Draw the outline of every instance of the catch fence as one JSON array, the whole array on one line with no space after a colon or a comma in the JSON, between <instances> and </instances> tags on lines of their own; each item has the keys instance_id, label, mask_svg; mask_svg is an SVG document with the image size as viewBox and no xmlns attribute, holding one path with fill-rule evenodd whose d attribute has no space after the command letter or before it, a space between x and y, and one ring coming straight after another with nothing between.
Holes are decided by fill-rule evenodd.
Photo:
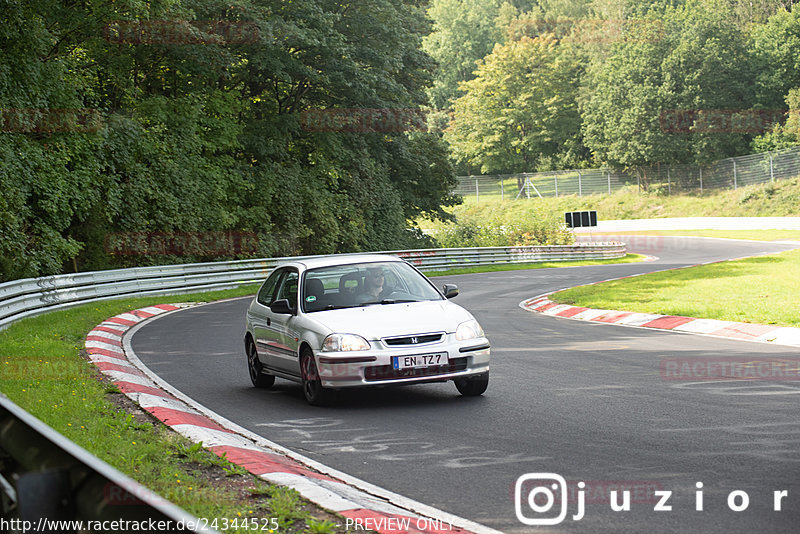
<instances>
[{"instance_id":1,"label":"catch fence","mask_svg":"<svg viewBox=\"0 0 800 534\"><path fill-rule=\"evenodd\" d=\"M580 169L497 175L465 176L458 177L458 185L454 192L466 198L473 198L478 201L482 198L523 199L569 195L611 194L624 188L653 192L667 195L685 192L703 192L709 190L732 189L797 177L800 173L800 146L782 150L749 155L716 161L706 166L688 165L662 165L627 172L610 169Z\"/></svg>"}]
</instances>

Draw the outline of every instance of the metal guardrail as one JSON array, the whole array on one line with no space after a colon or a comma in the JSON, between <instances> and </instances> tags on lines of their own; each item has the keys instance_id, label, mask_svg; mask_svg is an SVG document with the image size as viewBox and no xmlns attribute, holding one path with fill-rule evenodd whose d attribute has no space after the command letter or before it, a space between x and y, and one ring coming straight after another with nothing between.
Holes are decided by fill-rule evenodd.
<instances>
[{"instance_id":1,"label":"metal guardrail","mask_svg":"<svg viewBox=\"0 0 800 534\"><path fill-rule=\"evenodd\" d=\"M99 271L24 279L0 284L0 330L22 318L93 301L127 297L161 295L230 288L262 280L274 266L283 261L298 260L314 256L304 256L174 265ZM431 249L382 252L400 257L424 271L440 271L454 268L514 263L617 258L625 255L625 245L621 243L583 243L574 245L544 246L488 247L457 249Z\"/></svg>"},{"instance_id":2,"label":"metal guardrail","mask_svg":"<svg viewBox=\"0 0 800 534\"><path fill-rule=\"evenodd\" d=\"M205 524L92 455L19 407L0 393L0 531L12 533L39 532L113 531L217 532L208 528Z\"/></svg>"}]
</instances>

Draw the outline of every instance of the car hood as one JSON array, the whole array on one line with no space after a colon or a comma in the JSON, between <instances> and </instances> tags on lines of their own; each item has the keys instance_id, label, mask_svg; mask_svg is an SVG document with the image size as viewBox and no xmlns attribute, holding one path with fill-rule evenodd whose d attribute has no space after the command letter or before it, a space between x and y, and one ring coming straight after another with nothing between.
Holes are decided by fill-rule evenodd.
<instances>
[{"instance_id":1,"label":"car hood","mask_svg":"<svg viewBox=\"0 0 800 534\"><path fill-rule=\"evenodd\" d=\"M309 316L332 332L357 334L371 340L389 337L442 331L453 334L459 324L473 318L465 309L447 300L379 305L315 312Z\"/></svg>"}]
</instances>

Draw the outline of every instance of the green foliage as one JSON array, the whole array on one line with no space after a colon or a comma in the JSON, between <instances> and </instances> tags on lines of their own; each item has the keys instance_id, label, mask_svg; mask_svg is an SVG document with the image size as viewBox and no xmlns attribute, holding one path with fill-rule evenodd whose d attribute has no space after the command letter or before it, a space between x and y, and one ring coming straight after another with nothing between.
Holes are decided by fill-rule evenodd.
<instances>
[{"instance_id":1,"label":"green foliage","mask_svg":"<svg viewBox=\"0 0 800 534\"><path fill-rule=\"evenodd\" d=\"M323 520L322 521L311 518L306 520L307 529L304 531L310 534L327 534L335 531L336 524L331 521Z\"/></svg>"},{"instance_id":2,"label":"green foliage","mask_svg":"<svg viewBox=\"0 0 800 534\"><path fill-rule=\"evenodd\" d=\"M715 111L796 108L800 105L800 14L777 1L705 0L642 2L631 0L431 0L427 2L307 0L116 2L99 4L5 0L0 17L0 281L67 271L264 256L412 248L432 244L410 221L423 218L445 221L458 199L452 195L454 163L460 172L513 172L605 165L639 170L642 184L647 187L646 167L660 164L703 163L756 150L783 148L800 142L796 116L754 138L758 132L709 127L708 116ZM108 245L124 234L198 235L217 232L252 235L252 247L122 254ZM427 121L444 135L362 125L366 110L418 110L428 104L435 108ZM358 127L332 128L308 120L308 113L333 111ZM249 27L244 39L230 39L202 21L220 21L230 27ZM116 38L114 31L126 25L145 29L142 40ZM670 123L671 112L683 112L677 124ZM605 33L604 24L622 31Z\"/></svg>"},{"instance_id":3,"label":"green foliage","mask_svg":"<svg viewBox=\"0 0 800 534\"><path fill-rule=\"evenodd\" d=\"M753 149L757 152L762 152L786 148L800 144L800 87L796 88L790 89L786 97L786 103L789 109L788 116L783 124L776 124L771 130L757 137L753 141Z\"/></svg>"},{"instance_id":4,"label":"green foliage","mask_svg":"<svg viewBox=\"0 0 800 534\"><path fill-rule=\"evenodd\" d=\"M487 2L477 7L468 1L434 0L429 13L434 20L434 32L424 41L433 56L442 61L435 72L435 86L429 97L433 107L452 105L452 118L445 136L460 174L511 173L605 165L638 171L645 188L649 180L645 167L661 164L700 163L748 153L759 128L736 128L737 114L746 119L750 110L773 110L761 117L778 116L791 89L800 87L800 14L779 0L702 0L643 2L632 0L541 0L533 4ZM797 144L793 133L780 129L757 140L756 146L774 148ZM483 18L467 32L459 25L480 13ZM439 128L447 123L442 112L432 116L430 123ZM468 71L464 66L476 63L479 68ZM540 46L549 39L551 47Z\"/></svg>"},{"instance_id":5,"label":"green foliage","mask_svg":"<svg viewBox=\"0 0 800 534\"><path fill-rule=\"evenodd\" d=\"M614 43L608 56L596 61L590 68L582 112L585 141L598 162L620 168L642 169L642 183L648 184L643 168L660 163L701 163L746 152L749 143L746 134L731 132L729 126L716 130L699 127L705 111L750 109L755 101L749 77L752 68L745 37L720 5L712 1L691 1L677 8L667 7L662 14L651 12L649 19L653 24L643 25L643 33L635 38ZM671 117L679 117L680 123L670 123Z\"/></svg>"},{"instance_id":6,"label":"green foliage","mask_svg":"<svg viewBox=\"0 0 800 534\"><path fill-rule=\"evenodd\" d=\"M577 99L580 76L579 53L575 48L559 44L553 36L530 38L524 36L495 47L492 53L479 63L475 79L461 84L466 94L455 102L455 112L452 124L444 138L450 143L455 158L480 168L482 173L510 172L516 169L545 170L560 166L578 166L583 160Z\"/></svg>"},{"instance_id":7,"label":"green foliage","mask_svg":"<svg viewBox=\"0 0 800 534\"><path fill-rule=\"evenodd\" d=\"M574 236L564 225L559 217L534 212L523 221L511 222L484 212L478 217L465 214L459 217L456 222L440 226L436 231L435 238L439 245L446 248L497 246L560 245L574 243Z\"/></svg>"},{"instance_id":8,"label":"green foliage","mask_svg":"<svg viewBox=\"0 0 800 534\"><path fill-rule=\"evenodd\" d=\"M269 505L272 516L276 518L280 529L284 531L293 525L294 521L304 519L307 514L301 507L302 501L298 492L292 489L278 486L270 486L269 491L270 498Z\"/></svg>"},{"instance_id":9,"label":"green foliage","mask_svg":"<svg viewBox=\"0 0 800 534\"><path fill-rule=\"evenodd\" d=\"M800 10L787 11L782 9L769 18L764 24L753 25L751 35L751 52L757 65L754 79L757 89L759 107L765 109L779 109L783 106L785 98L791 89L800 87Z\"/></svg>"},{"instance_id":10,"label":"green foliage","mask_svg":"<svg viewBox=\"0 0 800 534\"><path fill-rule=\"evenodd\" d=\"M0 19L0 110L5 131L0 138L0 281L76 269L83 270L150 264L230 259L249 254L262 256L406 248L428 244L408 224L416 216L447 217L441 206L458 202L450 193L455 177L439 137L389 128L384 131L330 131L302 121L308 110L337 110L358 116L359 109L417 109L425 103L433 61L422 49L422 38L430 29L423 8L414 3L372 0L345 5L333 0L261 0L220 4L214 0L182 0L150 3L64 4L49 0L30 2L7 1ZM212 232L242 232L255 235L256 249L217 251L186 250L164 254L118 254L107 245L122 233L187 235ZM43 127L56 109L89 110L95 121ZM220 21L229 28L248 28L247 39L231 39L204 21ZM141 29L138 43L122 30L126 26Z\"/></svg>"},{"instance_id":11,"label":"green foliage","mask_svg":"<svg viewBox=\"0 0 800 534\"><path fill-rule=\"evenodd\" d=\"M492 46L502 38L502 32L495 22L504 3L500 0L431 0L428 14L434 22L433 30L424 40L424 48L438 63L434 84L430 91L430 103L436 109L449 108L454 100L461 94L459 83L472 79L476 66L476 62L491 52Z\"/></svg>"}]
</instances>

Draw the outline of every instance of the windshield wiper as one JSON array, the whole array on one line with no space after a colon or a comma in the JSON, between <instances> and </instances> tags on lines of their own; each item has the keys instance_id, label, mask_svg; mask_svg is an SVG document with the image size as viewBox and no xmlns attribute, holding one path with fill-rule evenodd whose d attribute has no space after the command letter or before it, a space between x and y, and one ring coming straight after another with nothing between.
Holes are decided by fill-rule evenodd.
<instances>
[{"instance_id":1,"label":"windshield wiper","mask_svg":"<svg viewBox=\"0 0 800 534\"><path fill-rule=\"evenodd\" d=\"M371 301L362 303L362 306L378 304L384 305L400 303L417 302L417 300L411 299L384 299L380 301Z\"/></svg>"},{"instance_id":2,"label":"windshield wiper","mask_svg":"<svg viewBox=\"0 0 800 534\"><path fill-rule=\"evenodd\" d=\"M318 311L325 311L338 309L342 309L358 307L357 305L337 305L329 304L319 309L313 310L309 310L310 314L311 313Z\"/></svg>"}]
</instances>

